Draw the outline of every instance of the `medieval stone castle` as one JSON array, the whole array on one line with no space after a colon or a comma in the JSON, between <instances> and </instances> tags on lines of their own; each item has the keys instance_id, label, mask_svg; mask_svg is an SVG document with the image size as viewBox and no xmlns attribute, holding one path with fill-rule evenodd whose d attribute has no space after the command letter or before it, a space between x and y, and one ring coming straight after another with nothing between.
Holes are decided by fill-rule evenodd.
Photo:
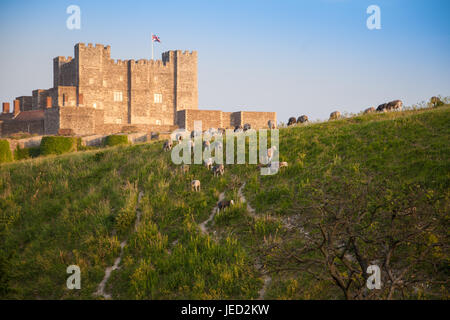
<instances>
[{"instance_id":1,"label":"medieval stone castle","mask_svg":"<svg viewBox=\"0 0 450 320\"><path fill-rule=\"evenodd\" d=\"M56 57L53 61L53 88L33 90L32 96L20 96L14 100L12 113L9 103L3 103L3 112L0 116L0 135L4 136L20 132L25 132L43 135L52 135L66 133L77 135L106 134L124 132L165 132L180 128L192 130L194 121L201 120L203 128L231 128L248 123L254 128L266 127L268 120L276 121L276 112L226 112L211 110L198 110L197 52L168 51L162 54L162 60L113 60L110 56L110 46L77 43L74 49L74 57Z\"/></svg>"}]
</instances>

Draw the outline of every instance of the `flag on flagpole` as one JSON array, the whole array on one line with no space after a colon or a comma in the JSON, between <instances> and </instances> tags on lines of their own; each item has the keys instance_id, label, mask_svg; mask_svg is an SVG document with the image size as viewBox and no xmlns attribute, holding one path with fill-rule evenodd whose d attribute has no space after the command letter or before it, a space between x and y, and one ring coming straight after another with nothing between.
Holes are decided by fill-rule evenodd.
<instances>
[{"instance_id":1,"label":"flag on flagpole","mask_svg":"<svg viewBox=\"0 0 450 320\"><path fill-rule=\"evenodd\" d=\"M154 52L153 43L156 42L161 43L160 39L157 35L151 34L151 38L152 50L152 61L154 58Z\"/></svg>"},{"instance_id":2,"label":"flag on flagpole","mask_svg":"<svg viewBox=\"0 0 450 320\"><path fill-rule=\"evenodd\" d=\"M159 37L156 35L152 34L152 40L153 42L157 42L160 43L161 42Z\"/></svg>"}]
</instances>

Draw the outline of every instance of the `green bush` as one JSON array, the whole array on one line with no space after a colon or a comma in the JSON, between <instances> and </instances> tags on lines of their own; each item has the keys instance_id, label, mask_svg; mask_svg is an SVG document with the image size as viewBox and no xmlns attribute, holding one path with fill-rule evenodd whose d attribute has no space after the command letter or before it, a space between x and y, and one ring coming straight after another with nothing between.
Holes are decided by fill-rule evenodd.
<instances>
[{"instance_id":1,"label":"green bush","mask_svg":"<svg viewBox=\"0 0 450 320\"><path fill-rule=\"evenodd\" d=\"M14 152L14 157L16 160L20 160L25 159L34 158L40 155L40 149L39 147L21 148L17 145L16 149Z\"/></svg>"},{"instance_id":2,"label":"green bush","mask_svg":"<svg viewBox=\"0 0 450 320\"><path fill-rule=\"evenodd\" d=\"M12 154L10 148L9 142L6 140L0 140L0 163L7 162L9 162L13 160Z\"/></svg>"},{"instance_id":3,"label":"green bush","mask_svg":"<svg viewBox=\"0 0 450 320\"><path fill-rule=\"evenodd\" d=\"M128 136L126 135L110 135L106 137L105 142L105 146L113 146L117 145L128 144Z\"/></svg>"},{"instance_id":4,"label":"green bush","mask_svg":"<svg viewBox=\"0 0 450 320\"><path fill-rule=\"evenodd\" d=\"M42 138L40 150L42 155L61 154L77 150L78 139L73 137L53 136L47 136Z\"/></svg>"}]
</instances>

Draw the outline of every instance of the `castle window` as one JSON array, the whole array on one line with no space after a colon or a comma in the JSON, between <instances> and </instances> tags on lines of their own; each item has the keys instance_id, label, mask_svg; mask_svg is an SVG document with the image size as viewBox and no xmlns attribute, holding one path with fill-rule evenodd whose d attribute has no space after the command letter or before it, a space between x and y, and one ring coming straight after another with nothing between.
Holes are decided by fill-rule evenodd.
<instances>
[{"instance_id":1,"label":"castle window","mask_svg":"<svg viewBox=\"0 0 450 320\"><path fill-rule=\"evenodd\" d=\"M114 91L114 100L115 102L119 102L123 101L123 97L122 92L118 91Z\"/></svg>"},{"instance_id":2,"label":"castle window","mask_svg":"<svg viewBox=\"0 0 450 320\"><path fill-rule=\"evenodd\" d=\"M154 103L162 103L162 94L154 94Z\"/></svg>"}]
</instances>

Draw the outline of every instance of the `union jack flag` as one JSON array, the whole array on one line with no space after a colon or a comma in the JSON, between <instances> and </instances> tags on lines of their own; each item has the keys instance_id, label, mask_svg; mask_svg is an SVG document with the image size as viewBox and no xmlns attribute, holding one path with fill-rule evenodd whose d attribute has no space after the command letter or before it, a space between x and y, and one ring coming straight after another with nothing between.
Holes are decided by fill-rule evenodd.
<instances>
[{"instance_id":1,"label":"union jack flag","mask_svg":"<svg viewBox=\"0 0 450 320\"><path fill-rule=\"evenodd\" d=\"M159 37L157 35L153 35L152 33L152 41L157 42L161 43L159 42L161 42Z\"/></svg>"}]
</instances>

